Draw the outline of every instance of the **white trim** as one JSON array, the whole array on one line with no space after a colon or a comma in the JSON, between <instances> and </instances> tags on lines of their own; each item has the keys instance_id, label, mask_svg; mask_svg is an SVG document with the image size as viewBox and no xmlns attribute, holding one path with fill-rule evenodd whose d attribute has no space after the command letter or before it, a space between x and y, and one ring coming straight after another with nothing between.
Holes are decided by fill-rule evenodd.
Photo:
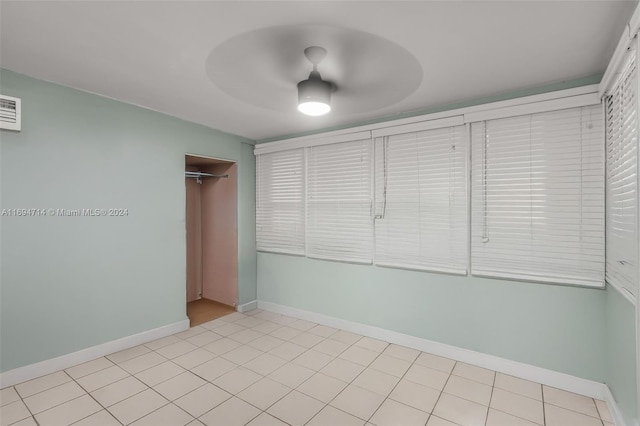
<instances>
[{"instance_id":1,"label":"white trim","mask_svg":"<svg viewBox=\"0 0 640 426\"><path fill-rule=\"evenodd\" d=\"M189 329L189 318L184 320L101 344L87 348L71 353L10 370L0 373L0 389L10 386L83 363L116 352Z\"/></svg>"},{"instance_id":2,"label":"white trim","mask_svg":"<svg viewBox=\"0 0 640 426\"><path fill-rule=\"evenodd\" d=\"M379 129L373 130L372 135L373 138L395 135L406 133L416 132L441 128L458 126L464 124L463 116L461 115L451 117L425 121L397 126L391 126Z\"/></svg>"},{"instance_id":3,"label":"white trim","mask_svg":"<svg viewBox=\"0 0 640 426\"><path fill-rule=\"evenodd\" d=\"M254 300L237 306L237 311L241 313L244 313L252 310L257 309L258 304L257 300Z\"/></svg>"},{"instance_id":4,"label":"white trim","mask_svg":"<svg viewBox=\"0 0 640 426\"><path fill-rule=\"evenodd\" d=\"M371 138L371 131L359 131L357 132L348 132L334 135L318 134L304 140L300 140L293 143L289 140L274 142L266 144L257 145L254 150L255 155L263 154L285 150L315 146L326 145L361 140Z\"/></svg>"},{"instance_id":5,"label":"white trim","mask_svg":"<svg viewBox=\"0 0 640 426\"><path fill-rule=\"evenodd\" d=\"M625 422L623 417L612 393L609 387L605 383L604 388L604 397L603 399L606 403L615 425L618 426L625 426Z\"/></svg>"},{"instance_id":6,"label":"white trim","mask_svg":"<svg viewBox=\"0 0 640 426\"><path fill-rule=\"evenodd\" d=\"M379 130L394 126L399 126L439 119L455 117L460 115L539 102L576 96L597 93L599 85L594 84L579 87L500 101L449 110L440 112L393 120L327 132L264 143L256 144L254 151L255 155L283 150L311 146L320 139L355 134L359 132Z\"/></svg>"},{"instance_id":7,"label":"white trim","mask_svg":"<svg viewBox=\"0 0 640 426\"><path fill-rule=\"evenodd\" d=\"M258 307L265 310L290 316L374 338L423 351L496 371L564 390L603 400L606 395L605 384L577 377L571 375L478 352L385 329L295 308L259 300Z\"/></svg>"},{"instance_id":8,"label":"white trim","mask_svg":"<svg viewBox=\"0 0 640 426\"><path fill-rule=\"evenodd\" d=\"M581 95L520 105L477 112L464 115L464 122L469 123L488 120L552 111L570 108L587 106L601 104L601 99L597 93L590 93Z\"/></svg>"}]
</instances>

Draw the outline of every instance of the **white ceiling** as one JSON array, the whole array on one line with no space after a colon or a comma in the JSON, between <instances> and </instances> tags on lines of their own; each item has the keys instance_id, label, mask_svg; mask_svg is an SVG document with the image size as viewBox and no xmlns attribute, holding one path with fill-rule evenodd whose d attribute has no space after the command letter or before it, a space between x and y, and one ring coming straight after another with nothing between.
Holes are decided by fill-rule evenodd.
<instances>
[{"instance_id":1,"label":"white ceiling","mask_svg":"<svg viewBox=\"0 0 640 426\"><path fill-rule=\"evenodd\" d=\"M293 1L278 2L212 1L125 1L117 2L69 1L0 1L0 67L135 104L252 139L263 139L347 124L570 80L602 73L637 2L608 0L598 1L381 1L377 2ZM227 62L227 73L236 69L251 77L243 93L256 91L250 96L233 96L234 91L215 84L209 67L213 50L228 47L231 39L243 39L243 34L282 26L334 27L372 34L414 57L422 69L422 79L413 92L394 98L388 89L407 75L399 65L395 73L384 73L384 79L348 92L349 96L388 97L394 103L356 110L335 108L328 116L311 118L296 111L296 82L310 72L302 60L301 69L281 80L273 108L263 98L275 95L265 75L272 72L264 55L253 54L262 48L259 42ZM364 63L391 63L384 48L360 54ZM357 82L363 70L356 66L350 79ZM292 49L292 43L282 41L273 49ZM283 103L291 102L291 109L282 108ZM337 81L336 103L341 82Z\"/></svg>"}]
</instances>

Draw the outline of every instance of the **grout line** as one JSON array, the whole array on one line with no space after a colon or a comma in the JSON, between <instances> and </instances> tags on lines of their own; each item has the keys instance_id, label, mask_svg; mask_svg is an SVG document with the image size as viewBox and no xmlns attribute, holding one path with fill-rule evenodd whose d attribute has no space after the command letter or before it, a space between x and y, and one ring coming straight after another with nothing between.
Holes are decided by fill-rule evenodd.
<instances>
[{"instance_id":1,"label":"grout line","mask_svg":"<svg viewBox=\"0 0 640 426\"><path fill-rule=\"evenodd\" d=\"M492 385L491 388L491 393L488 404L487 408L487 412L485 418L485 426L487 425L489 413L491 409L491 404L493 396L494 388L495 390L495 385L497 377L497 373L495 371L494 374Z\"/></svg>"}]
</instances>

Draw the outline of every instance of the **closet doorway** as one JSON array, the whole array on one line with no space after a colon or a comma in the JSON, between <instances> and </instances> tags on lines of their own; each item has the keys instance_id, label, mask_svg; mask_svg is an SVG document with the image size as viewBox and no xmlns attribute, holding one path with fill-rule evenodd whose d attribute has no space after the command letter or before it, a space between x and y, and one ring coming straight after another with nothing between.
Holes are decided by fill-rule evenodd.
<instances>
[{"instance_id":1,"label":"closet doorway","mask_svg":"<svg viewBox=\"0 0 640 426\"><path fill-rule=\"evenodd\" d=\"M237 170L235 162L186 154L185 159L187 273L186 279L187 311L191 327L201 324L235 311L237 304Z\"/></svg>"}]
</instances>

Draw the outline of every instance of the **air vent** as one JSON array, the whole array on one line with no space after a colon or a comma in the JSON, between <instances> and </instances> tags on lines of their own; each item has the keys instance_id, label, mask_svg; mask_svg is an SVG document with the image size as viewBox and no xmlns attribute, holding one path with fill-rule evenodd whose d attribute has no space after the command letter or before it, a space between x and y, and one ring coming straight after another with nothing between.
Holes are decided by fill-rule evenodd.
<instances>
[{"instance_id":1,"label":"air vent","mask_svg":"<svg viewBox=\"0 0 640 426\"><path fill-rule=\"evenodd\" d=\"M21 130L21 99L2 95L0 95L0 129L19 131Z\"/></svg>"}]
</instances>

